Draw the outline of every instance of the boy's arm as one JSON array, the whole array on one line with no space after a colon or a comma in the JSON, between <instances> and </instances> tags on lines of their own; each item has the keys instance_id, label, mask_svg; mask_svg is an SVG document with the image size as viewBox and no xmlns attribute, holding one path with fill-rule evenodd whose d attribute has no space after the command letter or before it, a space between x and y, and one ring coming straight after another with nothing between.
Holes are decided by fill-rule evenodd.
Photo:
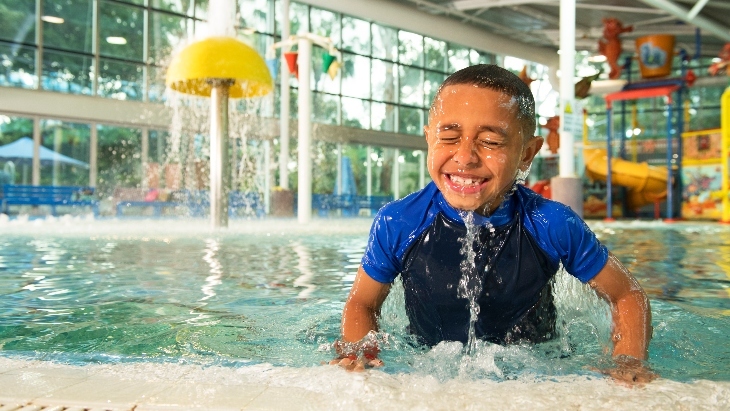
<instances>
[{"instance_id":1,"label":"boy's arm","mask_svg":"<svg viewBox=\"0 0 730 411\"><path fill-rule=\"evenodd\" d=\"M333 365L339 365L351 371L359 371L364 370L366 365L373 366L382 366L382 361L377 358L378 351L377 340L373 338L367 339L368 333L378 331L377 319L382 305L389 292L390 284L381 283L374 280L360 266L348 298L343 309L342 324L342 341L335 342L335 348L339 357L329 363Z\"/></svg>"},{"instance_id":2,"label":"boy's arm","mask_svg":"<svg viewBox=\"0 0 730 411\"><path fill-rule=\"evenodd\" d=\"M657 377L645 368L641 361L646 360L648 356L648 346L652 334L650 305L647 296L637 281L613 254L609 254L608 260L605 266L588 284L602 297L611 304L613 323L613 334L612 338L614 345L613 356L616 360L618 367L613 370L608 370L609 374L615 378L632 382L647 382Z\"/></svg>"},{"instance_id":3,"label":"boy's arm","mask_svg":"<svg viewBox=\"0 0 730 411\"><path fill-rule=\"evenodd\" d=\"M360 266L348 298L343 309L342 324L342 337L347 342L355 342L359 341L372 330L378 331L377 319L383 302L387 296L390 289L390 284L381 283L374 280Z\"/></svg>"}]
</instances>

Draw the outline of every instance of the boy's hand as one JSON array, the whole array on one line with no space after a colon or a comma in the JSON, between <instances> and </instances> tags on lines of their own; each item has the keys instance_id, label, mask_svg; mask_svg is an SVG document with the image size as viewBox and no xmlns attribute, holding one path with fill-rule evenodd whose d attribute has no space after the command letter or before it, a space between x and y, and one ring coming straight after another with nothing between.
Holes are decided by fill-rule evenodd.
<instances>
[{"instance_id":1,"label":"boy's hand","mask_svg":"<svg viewBox=\"0 0 730 411\"><path fill-rule=\"evenodd\" d=\"M364 356L357 358L353 355L348 357L342 358L337 358L330 361L329 365L338 365L348 371L352 371L359 372L363 371L367 368L371 368L380 367L384 365L383 361L377 358L368 359Z\"/></svg>"},{"instance_id":2,"label":"boy's hand","mask_svg":"<svg viewBox=\"0 0 730 411\"><path fill-rule=\"evenodd\" d=\"M600 370L600 372L610 376L618 382L628 383L629 385L649 383L659 376L655 373L642 361L633 357L625 355L621 355L613 358L615 366L607 369Z\"/></svg>"},{"instance_id":3,"label":"boy's hand","mask_svg":"<svg viewBox=\"0 0 730 411\"><path fill-rule=\"evenodd\" d=\"M383 365L383 361L377 358L380 351L377 338L377 334L371 330L362 340L355 342L349 342L337 340L333 345L338 357L328 363L331 365L338 365L349 371L363 371L368 367L379 367Z\"/></svg>"}]
</instances>

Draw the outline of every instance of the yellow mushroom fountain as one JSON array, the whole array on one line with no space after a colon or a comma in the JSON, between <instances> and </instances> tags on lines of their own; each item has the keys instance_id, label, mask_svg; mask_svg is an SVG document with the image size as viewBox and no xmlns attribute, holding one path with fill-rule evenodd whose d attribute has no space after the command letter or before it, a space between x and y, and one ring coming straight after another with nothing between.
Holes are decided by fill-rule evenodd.
<instances>
[{"instance_id":1,"label":"yellow mushroom fountain","mask_svg":"<svg viewBox=\"0 0 730 411\"><path fill-rule=\"evenodd\" d=\"M166 85L173 90L183 93L211 98L210 131L210 214L213 228L228 227L228 197L230 190L230 153L228 137L228 98L248 98L264 96L272 91L273 85L271 76L264 60L253 48L234 38L222 36L208 38L192 43L172 58L166 77Z\"/></svg>"}]
</instances>

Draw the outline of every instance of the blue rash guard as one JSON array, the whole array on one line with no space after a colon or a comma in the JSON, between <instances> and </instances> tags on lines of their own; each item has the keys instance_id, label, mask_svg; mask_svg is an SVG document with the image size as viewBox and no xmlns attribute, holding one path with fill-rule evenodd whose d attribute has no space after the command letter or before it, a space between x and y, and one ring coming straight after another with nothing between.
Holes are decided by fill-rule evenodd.
<instances>
[{"instance_id":1,"label":"blue rash guard","mask_svg":"<svg viewBox=\"0 0 730 411\"><path fill-rule=\"evenodd\" d=\"M523 341L540 342L554 337L555 311L550 283L561 262L567 271L583 282L589 281L605 266L609 252L597 239L581 218L565 205L544 198L523 186L519 186L489 218L474 214L478 240L474 244L476 269L483 288L477 300L480 309L475 331L478 338L501 344ZM424 189L383 207L375 217L362 265L365 272L376 281L391 284L401 274L405 292L406 311L410 322L409 330L424 344L434 345L442 341L468 341L469 315L468 300L459 296L458 289L462 275L460 264L463 258L461 250L467 231L459 212L449 205L433 182Z\"/></svg>"}]
</instances>

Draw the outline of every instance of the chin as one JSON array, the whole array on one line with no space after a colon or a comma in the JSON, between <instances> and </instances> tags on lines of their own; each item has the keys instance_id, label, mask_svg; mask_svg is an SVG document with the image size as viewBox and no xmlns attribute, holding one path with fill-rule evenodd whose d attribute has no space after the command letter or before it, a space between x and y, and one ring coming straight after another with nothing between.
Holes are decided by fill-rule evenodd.
<instances>
[{"instance_id":1,"label":"chin","mask_svg":"<svg viewBox=\"0 0 730 411\"><path fill-rule=\"evenodd\" d=\"M486 203L477 198L470 199L462 197L459 193L452 193L449 195L445 195L445 198L450 205L456 209L464 211L475 211L480 209L484 207Z\"/></svg>"}]
</instances>

